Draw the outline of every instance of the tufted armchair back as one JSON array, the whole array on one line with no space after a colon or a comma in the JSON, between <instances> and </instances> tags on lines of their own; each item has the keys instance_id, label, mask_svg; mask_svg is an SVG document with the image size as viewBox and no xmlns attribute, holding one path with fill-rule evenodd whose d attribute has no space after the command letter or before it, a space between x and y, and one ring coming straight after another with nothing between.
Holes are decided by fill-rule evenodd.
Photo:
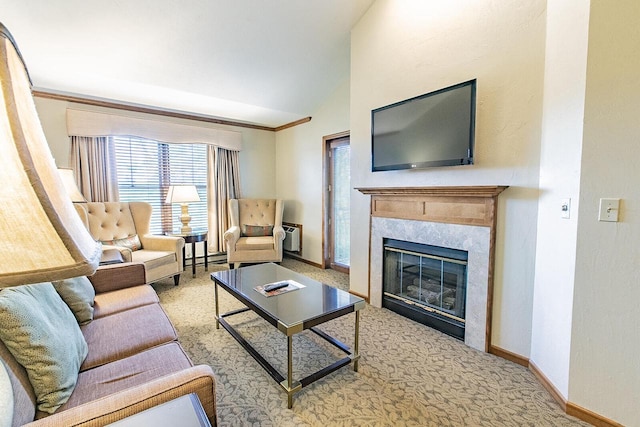
<instances>
[{"instance_id":1,"label":"tufted armchair back","mask_svg":"<svg viewBox=\"0 0 640 427\"><path fill-rule=\"evenodd\" d=\"M88 228L95 239L102 241L107 241L125 238L129 236L136 235L143 236L149 233L149 225L152 209L148 203L140 202L131 202L127 203L113 202L87 202Z\"/></svg>"},{"instance_id":2,"label":"tufted armchair back","mask_svg":"<svg viewBox=\"0 0 640 427\"><path fill-rule=\"evenodd\" d=\"M230 217L232 225L237 225L241 227L243 224L258 225L262 226L267 225L282 225L282 209L279 213L279 218L276 218L276 208L277 200L269 199L237 199L237 208L230 211Z\"/></svg>"},{"instance_id":3,"label":"tufted armchair back","mask_svg":"<svg viewBox=\"0 0 640 427\"><path fill-rule=\"evenodd\" d=\"M272 262L282 262L282 245L285 235L282 225L283 213L283 200L271 199L232 199L228 201L231 224L230 229L225 232L224 237L226 243L227 261L232 268L243 263Z\"/></svg>"},{"instance_id":4,"label":"tufted armchair back","mask_svg":"<svg viewBox=\"0 0 640 427\"><path fill-rule=\"evenodd\" d=\"M139 262L145 264L145 281L150 283L173 275L175 284L178 284L183 262L184 239L180 237L152 235L149 230L152 208L151 204L144 202L88 202L74 205L94 239L103 242L103 249L114 248L118 250L126 262Z\"/></svg>"}]
</instances>

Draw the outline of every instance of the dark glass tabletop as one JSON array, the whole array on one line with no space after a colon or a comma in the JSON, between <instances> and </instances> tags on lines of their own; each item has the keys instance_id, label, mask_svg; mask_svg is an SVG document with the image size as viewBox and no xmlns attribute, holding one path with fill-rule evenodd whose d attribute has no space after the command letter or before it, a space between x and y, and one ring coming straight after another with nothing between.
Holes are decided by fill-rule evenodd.
<instances>
[{"instance_id":1,"label":"dark glass tabletop","mask_svg":"<svg viewBox=\"0 0 640 427\"><path fill-rule=\"evenodd\" d=\"M315 325L314 320L320 323L335 317L346 311L360 310L364 305L363 299L331 286L322 283L273 263L267 263L258 265L243 267L237 269L220 271L210 274L213 280L240 300L256 311L276 326L288 329L300 325L304 325L304 330ZM254 288L255 287L291 279L305 287L277 295L267 297Z\"/></svg>"}]
</instances>

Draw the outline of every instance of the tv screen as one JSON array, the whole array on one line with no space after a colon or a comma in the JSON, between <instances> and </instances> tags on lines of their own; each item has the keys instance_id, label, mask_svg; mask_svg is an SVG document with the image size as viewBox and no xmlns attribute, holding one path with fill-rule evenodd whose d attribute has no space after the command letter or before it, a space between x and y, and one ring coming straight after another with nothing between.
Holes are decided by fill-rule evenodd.
<instances>
[{"instance_id":1,"label":"tv screen","mask_svg":"<svg viewBox=\"0 0 640 427\"><path fill-rule=\"evenodd\" d=\"M372 110L372 171L380 171L423 168L439 166L468 165L473 164L473 152L474 148L476 80L474 79L387 106Z\"/></svg>"}]
</instances>

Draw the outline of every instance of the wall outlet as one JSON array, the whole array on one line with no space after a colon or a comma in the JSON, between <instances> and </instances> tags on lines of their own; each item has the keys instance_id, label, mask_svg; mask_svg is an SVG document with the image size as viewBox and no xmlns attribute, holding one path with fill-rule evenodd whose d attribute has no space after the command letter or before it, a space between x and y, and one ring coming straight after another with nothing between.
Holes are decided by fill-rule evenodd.
<instances>
[{"instance_id":1,"label":"wall outlet","mask_svg":"<svg viewBox=\"0 0 640 427\"><path fill-rule=\"evenodd\" d=\"M618 222L620 199L612 198L601 198L599 208L599 215L598 220L605 222Z\"/></svg>"}]
</instances>

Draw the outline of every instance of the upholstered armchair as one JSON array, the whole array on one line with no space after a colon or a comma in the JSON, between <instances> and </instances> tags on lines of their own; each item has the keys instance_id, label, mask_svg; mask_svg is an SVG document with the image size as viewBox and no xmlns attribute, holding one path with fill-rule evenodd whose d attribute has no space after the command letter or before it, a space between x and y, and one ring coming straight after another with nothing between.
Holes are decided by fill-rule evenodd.
<instances>
[{"instance_id":1,"label":"upholstered armchair","mask_svg":"<svg viewBox=\"0 0 640 427\"><path fill-rule=\"evenodd\" d=\"M283 254L283 241L286 235L282 226L283 206L283 201L274 199L231 199L228 203L231 226L224 234L224 238L226 245L227 261L231 269L237 267L242 263L281 262Z\"/></svg>"},{"instance_id":2,"label":"upholstered armchair","mask_svg":"<svg viewBox=\"0 0 640 427\"><path fill-rule=\"evenodd\" d=\"M107 249L117 249L125 262L135 262L145 264L145 282L149 283L173 276L175 285L178 285L183 264L182 251L185 241L181 237L150 235L149 226L152 210L152 206L145 202L89 202L75 205L78 212L92 236L103 244L103 251Z\"/></svg>"}]
</instances>

